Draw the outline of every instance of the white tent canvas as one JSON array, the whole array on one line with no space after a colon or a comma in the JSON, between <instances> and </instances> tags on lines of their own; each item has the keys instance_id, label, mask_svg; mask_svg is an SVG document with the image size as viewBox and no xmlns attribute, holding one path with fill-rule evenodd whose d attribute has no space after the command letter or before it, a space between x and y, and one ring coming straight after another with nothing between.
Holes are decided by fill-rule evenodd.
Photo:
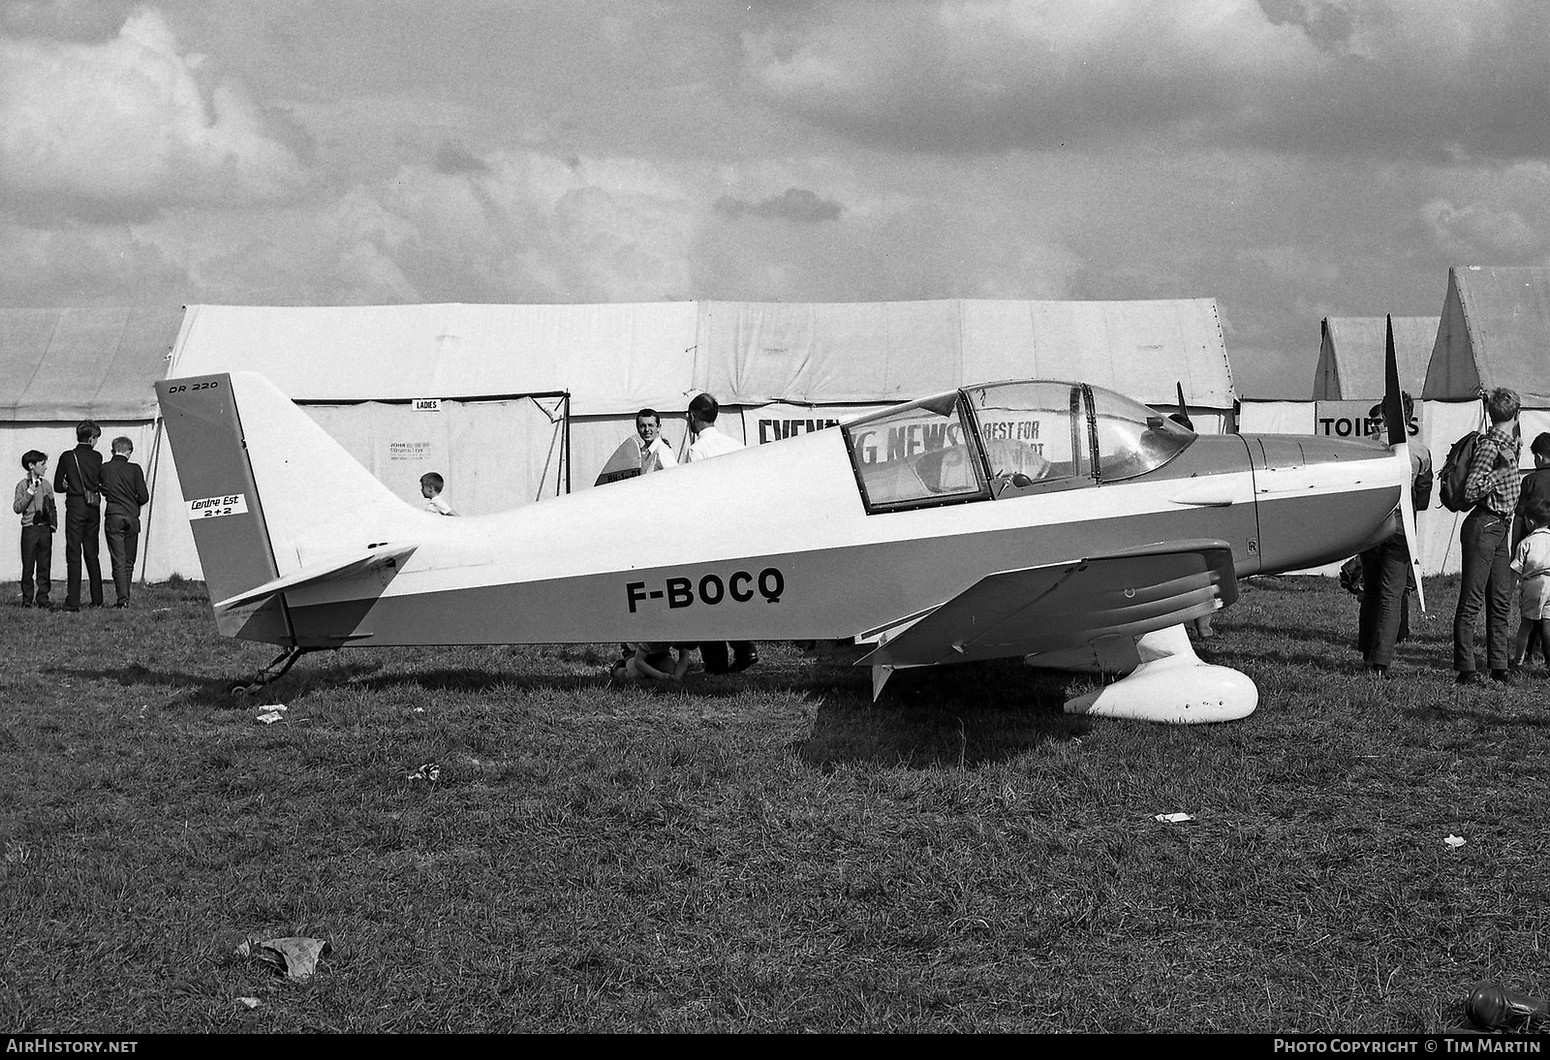
<instances>
[{"instance_id":1,"label":"white tent canvas","mask_svg":"<svg viewBox=\"0 0 1550 1060\"><path fill-rule=\"evenodd\" d=\"M1132 302L939 301L817 304L690 302L542 306L458 304L330 307L189 306L181 318L170 360L132 386L148 426L155 412L150 378L252 370L268 377L406 501L416 502L423 470L442 472L455 508L470 515L528 502L568 488L588 488L644 407L660 410L667 442L682 452L686 401L699 389L713 393L723 404L722 429L751 443L769 442L883 405L971 382L1031 376L1085 380L1171 410L1180 386L1198 430L1220 432L1231 423L1235 394L1215 301L1193 300ZM148 428L136 451L146 456L156 502L146 517L145 576L201 576L174 465Z\"/></svg>"},{"instance_id":2,"label":"white tent canvas","mask_svg":"<svg viewBox=\"0 0 1550 1060\"><path fill-rule=\"evenodd\" d=\"M1312 394L1314 401L1381 400L1385 389L1385 354L1388 317L1329 317L1322 322L1320 354ZM1421 396L1439 325L1438 317L1392 317L1397 365L1401 387L1418 400Z\"/></svg>"},{"instance_id":3,"label":"white tent canvas","mask_svg":"<svg viewBox=\"0 0 1550 1060\"><path fill-rule=\"evenodd\" d=\"M1244 400L1239 410L1239 429L1246 433L1310 434L1341 438L1369 437L1379 427L1368 415L1372 406L1381 400L1384 392L1388 317L1327 317L1320 326L1320 353L1309 401L1268 401ZM1419 400L1438 327L1436 317L1397 317L1393 319L1397 364L1402 388L1417 398L1413 430L1424 442L1428 437L1426 404ZM1419 530L1423 541L1422 565L1425 574L1441 573L1446 543L1427 534L1437 519L1422 517ZM1316 572L1329 575L1338 574L1338 563Z\"/></svg>"},{"instance_id":4,"label":"white tent canvas","mask_svg":"<svg viewBox=\"0 0 1550 1060\"><path fill-rule=\"evenodd\" d=\"M75 424L91 418L104 432L98 450L106 453L113 437L128 437L134 447L134 460L148 467L156 449L154 380L163 376L184 313L180 308L38 308L0 309L0 468L11 469L1 488L8 500L23 474L21 456L34 448L48 455L50 476L56 470L60 454L76 446ZM0 552L0 576L13 585L21 573L16 521ZM58 587L53 598L62 601L65 572L65 546L63 529L55 535L50 575ZM100 557L107 577L108 555L103 547ZM149 550L142 540L142 563Z\"/></svg>"}]
</instances>

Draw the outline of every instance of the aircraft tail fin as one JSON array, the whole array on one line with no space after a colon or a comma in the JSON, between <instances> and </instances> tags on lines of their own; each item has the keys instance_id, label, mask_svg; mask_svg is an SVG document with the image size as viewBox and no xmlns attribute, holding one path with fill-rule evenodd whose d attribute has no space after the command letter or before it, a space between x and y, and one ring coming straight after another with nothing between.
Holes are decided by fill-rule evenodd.
<instances>
[{"instance_id":1,"label":"aircraft tail fin","mask_svg":"<svg viewBox=\"0 0 1550 1060\"><path fill-rule=\"evenodd\" d=\"M292 636L281 596L252 592L333 557L404 533L405 516L416 514L265 378L254 373L219 374L157 381L156 391L211 602L229 604L216 610L222 634L286 644ZM246 597L238 607L228 603Z\"/></svg>"}]
</instances>

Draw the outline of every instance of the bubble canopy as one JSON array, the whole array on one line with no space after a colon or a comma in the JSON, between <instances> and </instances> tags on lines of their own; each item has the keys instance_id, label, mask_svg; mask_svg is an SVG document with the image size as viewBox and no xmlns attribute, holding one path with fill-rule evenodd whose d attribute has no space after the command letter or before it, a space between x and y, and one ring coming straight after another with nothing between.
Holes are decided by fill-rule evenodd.
<instances>
[{"instance_id":1,"label":"bubble canopy","mask_svg":"<svg viewBox=\"0 0 1550 1060\"><path fill-rule=\"evenodd\" d=\"M952 390L853 420L842 429L865 505L870 512L895 511L936 505L1018 497L1053 490L1094 486L1144 475L1168 463L1197 437L1189 428L1133 400L1101 387L1058 381L1011 381Z\"/></svg>"}]
</instances>

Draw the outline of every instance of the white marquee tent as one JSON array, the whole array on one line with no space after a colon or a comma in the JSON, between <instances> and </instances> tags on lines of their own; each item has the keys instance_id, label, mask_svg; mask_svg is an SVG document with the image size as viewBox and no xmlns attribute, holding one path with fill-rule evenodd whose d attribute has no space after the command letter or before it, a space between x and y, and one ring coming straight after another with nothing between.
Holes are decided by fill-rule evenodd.
<instances>
[{"instance_id":1,"label":"white marquee tent","mask_svg":"<svg viewBox=\"0 0 1550 1060\"><path fill-rule=\"evenodd\" d=\"M1313 382L1311 400L1259 401L1245 398L1240 407L1239 428L1246 433L1323 435L1332 437L1359 438L1374 425L1368 422L1367 411L1382 398L1385 387L1387 317L1330 317L1321 322L1320 354ZM1416 398L1419 437L1425 438L1424 404L1420 397L1438 326L1436 317L1397 317L1393 319L1397 365L1402 388ZM1423 572L1439 573L1444 552L1439 545L1432 556L1423 550ZM1339 563L1316 569L1318 574L1338 574Z\"/></svg>"},{"instance_id":2,"label":"white marquee tent","mask_svg":"<svg viewBox=\"0 0 1550 1060\"><path fill-rule=\"evenodd\" d=\"M1386 317L1332 317L1321 321L1320 354L1309 400L1257 400L1245 395L1240 406L1239 429L1245 433L1324 434L1347 437L1351 435L1350 409L1334 407L1339 402L1365 403L1364 409L1381 400L1384 393ZM1437 317L1394 317L1396 355L1402 387L1419 401L1438 329ZM1334 420L1343 418L1347 421L1337 425ZM1330 406L1321 412L1321 404Z\"/></svg>"},{"instance_id":3,"label":"white marquee tent","mask_svg":"<svg viewBox=\"0 0 1550 1060\"><path fill-rule=\"evenodd\" d=\"M620 441L632 433L635 410L648 406L662 411L668 439L682 446L682 412L694 391L706 390L722 401L724 429L753 443L773 441L879 406L968 383L1022 377L1080 379L1171 409L1178 385L1199 431L1229 430L1236 396L1214 299L1121 302L951 301L810 304L693 302L552 306L465 304L346 307L187 306L165 374L174 377L233 371L258 371L284 390L402 497L418 503L418 476L426 469L443 473L454 508L475 515L589 486ZM157 497L147 518L142 573L151 579L201 575L169 451L152 440L136 449L155 458L146 465ZM154 415L154 398L142 377L138 410L148 423Z\"/></svg>"},{"instance_id":4,"label":"white marquee tent","mask_svg":"<svg viewBox=\"0 0 1550 1060\"><path fill-rule=\"evenodd\" d=\"M1525 444L1520 465L1526 470L1534 465L1526 443L1550 428L1550 267L1452 267L1441 318L1395 318L1395 342L1402 386L1417 397L1419 436L1431 451L1435 470L1439 470L1452 443L1468 432L1484 428L1480 390L1503 386L1517 390L1524 404L1520 422ZM1244 432L1301 434L1336 433L1334 427L1352 423L1382 396L1385 318L1332 318L1324 322L1320 360L1310 402L1243 402L1238 422ZM1444 510L1434 487L1431 509L1420 515L1423 571L1429 575L1457 573L1460 563L1458 536L1463 514Z\"/></svg>"},{"instance_id":5,"label":"white marquee tent","mask_svg":"<svg viewBox=\"0 0 1550 1060\"><path fill-rule=\"evenodd\" d=\"M96 421L103 433L101 451L117 436L128 436L142 465L155 457L157 412L152 383L163 376L183 318L183 308L0 308L0 465L12 471L3 486L7 500L23 474L21 456L33 448L49 455L48 474L55 473L60 455L75 446L75 425L84 418ZM0 550L0 576L14 585L21 571L14 516L11 533ZM55 601L64 599L64 540L62 528L55 537L52 568ZM105 546L100 553L106 577L108 560Z\"/></svg>"}]
</instances>

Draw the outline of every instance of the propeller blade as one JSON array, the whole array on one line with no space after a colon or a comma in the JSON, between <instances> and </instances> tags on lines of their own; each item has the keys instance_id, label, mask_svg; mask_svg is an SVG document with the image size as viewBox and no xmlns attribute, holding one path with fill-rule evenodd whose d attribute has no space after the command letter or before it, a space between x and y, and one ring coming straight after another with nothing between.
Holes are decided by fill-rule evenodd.
<instances>
[{"instance_id":1,"label":"propeller blade","mask_svg":"<svg viewBox=\"0 0 1550 1060\"><path fill-rule=\"evenodd\" d=\"M1388 435L1388 444L1392 446L1407 442L1407 427L1404 421L1403 404L1397 366L1397 360L1391 314L1387 319L1386 343L1385 390L1383 406Z\"/></svg>"},{"instance_id":2,"label":"propeller blade","mask_svg":"<svg viewBox=\"0 0 1550 1060\"><path fill-rule=\"evenodd\" d=\"M1389 443L1395 458L1402 465L1400 508L1402 528L1407 546L1411 572L1417 589L1418 601L1421 611L1425 611L1424 585L1419 553L1420 549L1412 491L1412 472L1398 371L1391 315L1387 320L1384 413Z\"/></svg>"}]
</instances>

